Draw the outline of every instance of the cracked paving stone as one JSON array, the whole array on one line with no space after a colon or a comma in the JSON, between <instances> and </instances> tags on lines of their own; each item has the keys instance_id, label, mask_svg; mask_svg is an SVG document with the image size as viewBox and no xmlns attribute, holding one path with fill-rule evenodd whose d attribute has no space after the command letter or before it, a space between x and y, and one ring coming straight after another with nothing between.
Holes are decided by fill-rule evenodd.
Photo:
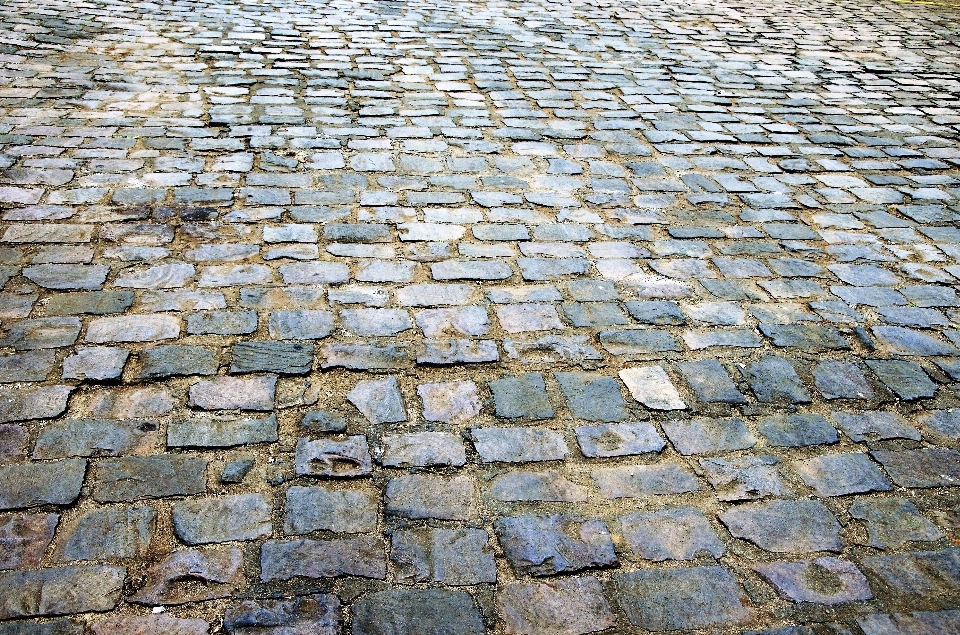
<instances>
[{"instance_id":1,"label":"cracked paving stone","mask_svg":"<svg viewBox=\"0 0 960 635\"><path fill-rule=\"evenodd\" d=\"M552 575L563 572L574 572L589 568L615 566L618 562L609 531L603 522L596 520L587 520L566 515L546 516L528 516L504 517L494 523L494 530L508 560L515 571L536 576Z\"/></svg>"}]
</instances>

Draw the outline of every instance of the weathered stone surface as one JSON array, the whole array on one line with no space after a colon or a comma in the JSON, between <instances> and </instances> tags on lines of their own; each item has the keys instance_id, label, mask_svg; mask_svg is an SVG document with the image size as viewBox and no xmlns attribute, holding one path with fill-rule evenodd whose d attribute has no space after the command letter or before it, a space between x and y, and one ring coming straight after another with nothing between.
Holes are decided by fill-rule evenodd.
<instances>
[{"instance_id":1,"label":"weathered stone surface","mask_svg":"<svg viewBox=\"0 0 960 635\"><path fill-rule=\"evenodd\" d=\"M207 415L193 417L168 424L167 433L167 446L172 447L227 447L260 443L276 442L278 438L278 423L275 414L264 417L244 417Z\"/></svg>"},{"instance_id":2,"label":"weathered stone surface","mask_svg":"<svg viewBox=\"0 0 960 635\"><path fill-rule=\"evenodd\" d=\"M951 409L947 410L933 410L920 413L916 419L922 425L925 435L934 439L951 441L960 439L960 409Z\"/></svg>"},{"instance_id":3,"label":"weathered stone surface","mask_svg":"<svg viewBox=\"0 0 960 635\"><path fill-rule=\"evenodd\" d=\"M270 336L275 339L286 340L304 340L321 339L330 335L334 326L334 318L332 312L319 310L284 310L280 311L271 311L268 326Z\"/></svg>"},{"instance_id":4,"label":"weathered stone surface","mask_svg":"<svg viewBox=\"0 0 960 635\"><path fill-rule=\"evenodd\" d=\"M526 583L516 582L506 585L497 597L497 604L505 622L506 632L512 635L579 635L604 630L616 624L616 617L605 597L599 580L590 577L560 579L539 583Z\"/></svg>"},{"instance_id":5,"label":"weathered stone surface","mask_svg":"<svg viewBox=\"0 0 960 635\"><path fill-rule=\"evenodd\" d=\"M397 568L397 579L402 582L420 582L433 581L453 586L471 585L497 582L496 565L488 534L482 529L410 529L395 531L392 536L391 552L390 557Z\"/></svg>"},{"instance_id":6,"label":"weathered stone surface","mask_svg":"<svg viewBox=\"0 0 960 635\"><path fill-rule=\"evenodd\" d=\"M466 463L466 455L463 441L458 437L448 432L422 432L396 435L386 435L382 437L383 448L380 463L388 467L461 466Z\"/></svg>"},{"instance_id":7,"label":"weathered stone surface","mask_svg":"<svg viewBox=\"0 0 960 635\"><path fill-rule=\"evenodd\" d=\"M68 562L82 560L106 560L118 558L133 558L143 555L149 547L156 527L156 514L153 508L146 506L118 506L95 509L85 513L78 518L61 526L54 546L53 560L57 562Z\"/></svg>"},{"instance_id":8,"label":"weathered stone surface","mask_svg":"<svg viewBox=\"0 0 960 635\"><path fill-rule=\"evenodd\" d=\"M110 617L92 624L92 635L207 635L211 626L205 620L188 618L179 618L163 615L148 615L146 616L134 616Z\"/></svg>"},{"instance_id":9,"label":"weathered stone surface","mask_svg":"<svg viewBox=\"0 0 960 635\"><path fill-rule=\"evenodd\" d=\"M896 549L911 541L934 541L944 537L944 533L928 519L923 516L912 502L903 498L870 498L857 501L851 504L848 511L852 517L864 521L869 536L866 545L882 549Z\"/></svg>"},{"instance_id":10,"label":"weathered stone surface","mask_svg":"<svg viewBox=\"0 0 960 635\"><path fill-rule=\"evenodd\" d=\"M91 321L87 328L85 341L95 343L124 342L143 342L177 338L180 333L180 321L176 316L164 314L147 314L97 318Z\"/></svg>"},{"instance_id":11,"label":"weathered stone surface","mask_svg":"<svg viewBox=\"0 0 960 635\"><path fill-rule=\"evenodd\" d=\"M139 353L140 366L137 375L137 379L150 379L174 376L205 375L212 375L216 373L219 367L218 356L212 348L203 346L173 344L157 346L146 349Z\"/></svg>"},{"instance_id":12,"label":"weathered stone surface","mask_svg":"<svg viewBox=\"0 0 960 635\"><path fill-rule=\"evenodd\" d=\"M609 531L603 522L595 520L587 520L566 515L546 516L535 516L531 515L502 518L494 523L494 528L501 546L512 567L518 572L538 576L577 571L587 568L612 566L618 563Z\"/></svg>"},{"instance_id":13,"label":"weathered stone surface","mask_svg":"<svg viewBox=\"0 0 960 635\"><path fill-rule=\"evenodd\" d=\"M128 457L100 460L93 470L92 482L93 486L92 494L94 499L101 502L112 502L129 501L144 498L157 498L197 494L206 490L206 460L183 455L160 455L144 457Z\"/></svg>"},{"instance_id":14,"label":"weathered stone surface","mask_svg":"<svg viewBox=\"0 0 960 635\"><path fill-rule=\"evenodd\" d=\"M0 423L51 418L58 416L66 410L68 398L73 391L73 387L64 385L56 385L33 388L24 388L0 387Z\"/></svg>"},{"instance_id":15,"label":"weathered stone surface","mask_svg":"<svg viewBox=\"0 0 960 635\"><path fill-rule=\"evenodd\" d=\"M291 342L251 341L238 343L232 349L232 358L230 373L267 372L286 374L304 374L309 373L313 365L314 346L310 344Z\"/></svg>"},{"instance_id":16,"label":"weathered stone surface","mask_svg":"<svg viewBox=\"0 0 960 635\"><path fill-rule=\"evenodd\" d=\"M540 419L553 418L554 412L549 401L542 374L531 372L516 376L508 376L489 382L489 386L494 398L495 408L497 416L508 418L523 418Z\"/></svg>"},{"instance_id":17,"label":"weathered stone surface","mask_svg":"<svg viewBox=\"0 0 960 635\"><path fill-rule=\"evenodd\" d=\"M699 463L717 494L718 499L722 501L736 501L761 499L770 496L781 496L792 493L781 477L778 468L779 460L770 456L744 456L727 459L715 458L700 459Z\"/></svg>"},{"instance_id":18,"label":"weathered stone surface","mask_svg":"<svg viewBox=\"0 0 960 635\"><path fill-rule=\"evenodd\" d=\"M357 576L376 579L384 579L386 575L386 561L384 544L379 537L365 536L322 541L314 540L268 541L263 544L261 551L261 581L286 580L298 577L319 578L346 576Z\"/></svg>"},{"instance_id":19,"label":"weathered stone surface","mask_svg":"<svg viewBox=\"0 0 960 635\"><path fill-rule=\"evenodd\" d=\"M348 533L359 533L375 531L377 522L378 496L366 489L336 489L332 487L318 486L305 487L293 486L287 492L284 532L288 534L304 534L319 530Z\"/></svg>"},{"instance_id":20,"label":"weathered stone surface","mask_svg":"<svg viewBox=\"0 0 960 635\"><path fill-rule=\"evenodd\" d=\"M471 478L464 476L449 478L427 475L408 475L395 478L388 482L384 493L385 511L390 514L410 518L434 518L444 520L469 520L475 518L477 514L476 488Z\"/></svg>"},{"instance_id":21,"label":"weathered stone surface","mask_svg":"<svg viewBox=\"0 0 960 635\"><path fill-rule=\"evenodd\" d=\"M173 528L178 538L187 544L192 545L254 539L269 536L272 532L271 514L273 505L262 494L240 494L215 498L195 498L180 502L173 506Z\"/></svg>"},{"instance_id":22,"label":"weathered stone surface","mask_svg":"<svg viewBox=\"0 0 960 635\"><path fill-rule=\"evenodd\" d=\"M738 418L718 419L700 417L687 421L663 422L664 433L682 455L704 454L746 449L756 445L756 440L749 431L742 420Z\"/></svg>"},{"instance_id":23,"label":"weathered stone surface","mask_svg":"<svg viewBox=\"0 0 960 635\"><path fill-rule=\"evenodd\" d=\"M481 616L469 594L459 591L436 589L399 589L376 592L368 595L353 604L353 635L482 635L486 632ZM391 619L383 619L388 614Z\"/></svg>"},{"instance_id":24,"label":"weathered stone surface","mask_svg":"<svg viewBox=\"0 0 960 635\"><path fill-rule=\"evenodd\" d=\"M660 464L598 468L593 470L591 476L605 498L623 498L676 494L700 490L700 485L696 477L681 465L670 462L664 462Z\"/></svg>"},{"instance_id":25,"label":"weathered stone surface","mask_svg":"<svg viewBox=\"0 0 960 635\"><path fill-rule=\"evenodd\" d=\"M52 370L55 362L56 353L51 350L33 350L13 354L0 356L0 383L10 383L34 381L44 381ZM64 361L65 377L67 377L66 372L68 359Z\"/></svg>"},{"instance_id":26,"label":"weathered stone surface","mask_svg":"<svg viewBox=\"0 0 960 635\"><path fill-rule=\"evenodd\" d=\"M23 426L15 424L0 424L0 465L7 463L14 462L21 458L27 445L28 439L27 429Z\"/></svg>"},{"instance_id":27,"label":"weathered stone surface","mask_svg":"<svg viewBox=\"0 0 960 635\"><path fill-rule=\"evenodd\" d=\"M811 602L819 604L831 605L871 599L873 595L867 580L854 564L832 557L823 557L813 560L790 562L774 562L755 565L752 567L772 584L784 598L797 602Z\"/></svg>"},{"instance_id":28,"label":"weathered stone surface","mask_svg":"<svg viewBox=\"0 0 960 635\"><path fill-rule=\"evenodd\" d=\"M273 410L277 377L273 375L265 375L260 377L240 378L227 376L198 382L190 387L189 396L189 405L209 410Z\"/></svg>"},{"instance_id":29,"label":"weathered stone surface","mask_svg":"<svg viewBox=\"0 0 960 635\"><path fill-rule=\"evenodd\" d=\"M319 477L349 477L364 476L372 471L372 462L366 437L358 435L348 437L344 442L327 439L312 441L301 439L297 442L296 448L295 465L297 474Z\"/></svg>"},{"instance_id":30,"label":"weathered stone surface","mask_svg":"<svg viewBox=\"0 0 960 635\"><path fill-rule=\"evenodd\" d=\"M63 379L91 380L103 380L116 379L122 374L124 366L130 354L128 349L117 347L86 347L77 350L76 354L66 358L63 363Z\"/></svg>"},{"instance_id":31,"label":"weathered stone surface","mask_svg":"<svg viewBox=\"0 0 960 635\"><path fill-rule=\"evenodd\" d=\"M555 472L550 471L540 472L519 471L508 473L498 476L491 481L489 487L489 493L492 498L502 501L537 501L582 502L588 500L592 489L574 483Z\"/></svg>"},{"instance_id":32,"label":"weathered stone surface","mask_svg":"<svg viewBox=\"0 0 960 635\"><path fill-rule=\"evenodd\" d=\"M960 611L956 610L934 612L924 612L892 614L873 614L857 618L857 623L865 635L932 635L957 631L960 627Z\"/></svg>"},{"instance_id":33,"label":"weathered stone surface","mask_svg":"<svg viewBox=\"0 0 960 635\"><path fill-rule=\"evenodd\" d=\"M917 487L921 488L954 486L960 479L960 452L943 448L926 448L918 450L888 451L877 450L872 452L872 456L878 460L896 485L903 487Z\"/></svg>"},{"instance_id":34,"label":"weathered stone surface","mask_svg":"<svg viewBox=\"0 0 960 635\"><path fill-rule=\"evenodd\" d=\"M702 512L694 508L684 507L653 512L635 513L621 516L619 520L623 538L634 554L648 560L658 561L671 560L692 560L702 550L710 553L717 559L725 553L724 546Z\"/></svg>"},{"instance_id":35,"label":"weathered stone surface","mask_svg":"<svg viewBox=\"0 0 960 635\"><path fill-rule=\"evenodd\" d=\"M231 635L340 635L340 602L335 594L313 594L287 599L247 599L228 607L224 615L223 627Z\"/></svg>"},{"instance_id":36,"label":"weathered stone surface","mask_svg":"<svg viewBox=\"0 0 960 635\"><path fill-rule=\"evenodd\" d=\"M347 394L347 398L372 424L393 423L406 421L407 417L402 397L396 377L392 376L379 380L362 380Z\"/></svg>"},{"instance_id":37,"label":"weathered stone surface","mask_svg":"<svg viewBox=\"0 0 960 635\"><path fill-rule=\"evenodd\" d=\"M39 506L47 504L58 505L70 505L78 498L87 468L87 461L83 459L65 459L56 462L40 463L16 463L0 466L0 509L15 509Z\"/></svg>"},{"instance_id":38,"label":"weathered stone surface","mask_svg":"<svg viewBox=\"0 0 960 635\"><path fill-rule=\"evenodd\" d=\"M427 420L455 424L463 423L477 416L482 408L477 385L471 381L449 382L422 384L416 388L423 404L423 417Z\"/></svg>"},{"instance_id":39,"label":"weathered stone surface","mask_svg":"<svg viewBox=\"0 0 960 635\"><path fill-rule=\"evenodd\" d=\"M931 381L920 365L914 362L899 360L866 360L866 363L882 382L902 399L913 400L936 395L937 385Z\"/></svg>"},{"instance_id":40,"label":"weathered stone surface","mask_svg":"<svg viewBox=\"0 0 960 635\"><path fill-rule=\"evenodd\" d=\"M718 566L654 570L647 570L616 574L615 579L619 595L618 600L631 624L652 631L711 628L743 625L753 620L755 613L742 587L726 570Z\"/></svg>"},{"instance_id":41,"label":"weathered stone surface","mask_svg":"<svg viewBox=\"0 0 960 635\"><path fill-rule=\"evenodd\" d=\"M627 387L634 399L649 408L657 410L681 410L687 408L685 404L664 370L659 366L651 366L647 367L634 367L622 370L618 373L621 379Z\"/></svg>"},{"instance_id":42,"label":"weathered stone surface","mask_svg":"<svg viewBox=\"0 0 960 635\"><path fill-rule=\"evenodd\" d=\"M558 372L555 376L567 401L567 405L575 418L592 421L616 422L626 420L629 416L617 382L611 377L582 373Z\"/></svg>"},{"instance_id":43,"label":"weathered stone surface","mask_svg":"<svg viewBox=\"0 0 960 635\"><path fill-rule=\"evenodd\" d=\"M762 418L758 424L758 428L760 433L770 445L786 447L801 447L805 446L836 443L839 438L837 431L822 415L811 413L804 414L776 415Z\"/></svg>"},{"instance_id":44,"label":"weathered stone surface","mask_svg":"<svg viewBox=\"0 0 960 635\"><path fill-rule=\"evenodd\" d=\"M110 611L118 604L127 569L117 567L90 565L49 568L36 571L14 571L0 572L0 620L36 616L61 615L90 612Z\"/></svg>"},{"instance_id":45,"label":"weathered stone surface","mask_svg":"<svg viewBox=\"0 0 960 635\"><path fill-rule=\"evenodd\" d=\"M750 382L751 387L759 400L766 402L807 403L811 401L811 397L803 385L793 366L785 359L774 356L768 356L742 371Z\"/></svg>"},{"instance_id":46,"label":"weathered stone surface","mask_svg":"<svg viewBox=\"0 0 960 635\"><path fill-rule=\"evenodd\" d=\"M720 519L733 536L745 539L765 550L777 553L802 553L818 551L839 551L843 548L839 537L840 525L824 504L815 500L778 500L765 503L755 503L739 505L719 514Z\"/></svg>"},{"instance_id":47,"label":"weathered stone surface","mask_svg":"<svg viewBox=\"0 0 960 635\"><path fill-rule=\"evenodd\" d=\"M516 462L562 460L570 453L561 435L551 430L523 428L473 428L471 433L476 451L484 462Z\"/></svg>"},{"instance_id":48,"label":"weathered stone surface","mask_svg":"<svg viewBox=\"0 0 960 635\"><path fill-rule=\"evenodd\" d=\"M745 403L746 399L733 383L723 366L716 360L711 359L698 362L682 362L677 365L685 379L696 395L697 399L704 402L739 403Z\"/></svg>"},{"instance_id":49,"label":"weathered stone surface","mask_svg":"<svg viewBox=\"0 0 960 635\"><path fill-rule=\"evenodd\" d=\"M0 570L19 569L31 569L37 567L46 549L53 539L60 517L56 514L36 513L38 514L16 514L0 515Z\"/></svg>"},{"instance_id":50,"label":"weathered stone surface","mask_svg":"<svg viewBox=\"0 0 960 635\"><path fill-rule=\"evenodd\" d=\"M960 549L949 548L939 551L921 551L906 553L863 557L860 562L862 568L872 574L892 593L896 594L901 601L929 603L946 600L950 603L960 589Z\"/></svg>"},{"instance_id":51,"label":"weathered stone surface","mask_svg":"<svg viewBox=\"0 0 960 635\"><path fill-rule=\"evenodd\" d=\"M55 422L44 428L37 440L33 453L33 458L40 459L63 458L67 457L112 456L147 450L157 441L157 424L146 421L118 421L98 419L93 420L81 419L66 419Z\"/></svg>"},{"instance_id":52,"label":"weathered stone surface","mask_svg":"<svg viewBox=\"0 0 960 635\"><path fill-rule=\"evenodd\" d=\"M834 412L832 416L844 433L853 441L857 442L901 438L917 441L921 439L920 433L910 425L897 412L873 411L867 411L859 413Z\"/></svg>"},{"instance_id":53,"label":"weathered stone surface","mask_svg":"<svg viewBox=\"0 0 960 635\"><path fill-rule=\"evenodd\" d=\"M175 605L232 596L246 586L246 579L243 574L243 553L239 548L230 546L215 546L198 549L185 549L173 552L145 571L143 585L129 598L131 602L150 605ZM192 580L200 584L183 584L183 580Z\"/></svg>"},{"instance_id":54,"label":"weathered stone surface","mask_svg":"<svg viewBox=\"0 0 960 635\"><path fill-rule=\"evenodd\" d=\"M574 429L582 452L586 457L609 457L642 454L652 452L660 452L667 444L649 421L636 423L608 424L589 426L580 426Z\"/></svg>"},{"instance_id":55,"label":"weathered stone surface","mask_svg":"<svg viewBox=\"0 0 960 635\"><path fill-rule=\"evenodd\" d=\"M809 459L792 461L792 468L808 486L813 488L819 496L825 497L872 491L887 491L893 488L876 464L864 453L846 453L813 457Z\"/></svg>"}]
</instances>

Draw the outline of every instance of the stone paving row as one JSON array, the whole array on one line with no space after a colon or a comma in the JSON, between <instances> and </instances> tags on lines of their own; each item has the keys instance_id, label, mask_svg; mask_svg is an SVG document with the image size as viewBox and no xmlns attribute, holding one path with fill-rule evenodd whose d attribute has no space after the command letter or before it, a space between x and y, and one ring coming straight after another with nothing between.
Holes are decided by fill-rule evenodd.
<instances>
[{"instance_id":1,"label":"stone paving row","mask_svg":"<svg viewBox=\"0 0 960 635\"><path fill-rule=\"evenodd\" d=\"M547 0L263 1L6 0L0 14L0 635L564 635L672 632L767 635L939 635L960 632L960 25L958 6L947 2Z\"/></svg>"}]
</instances>

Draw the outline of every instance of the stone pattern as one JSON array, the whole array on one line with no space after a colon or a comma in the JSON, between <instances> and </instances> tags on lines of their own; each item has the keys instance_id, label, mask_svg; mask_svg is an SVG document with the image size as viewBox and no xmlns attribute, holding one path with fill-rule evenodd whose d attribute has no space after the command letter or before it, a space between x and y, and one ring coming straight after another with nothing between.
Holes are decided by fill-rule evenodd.
<instances>
[{"instance_id":1,"label":"stone pattern","mask_svg":"<svg viewBox=\"0 0 960 635\"><path fill-rule=\"evenodd\" d=\"M384 0L136 3L123 0L8 0L0 5L0 635L440 635L683 632L766 635L948 633L960 631L960 112L960 20L948 2L743 2Z\"/></svg>"}]
</instances>

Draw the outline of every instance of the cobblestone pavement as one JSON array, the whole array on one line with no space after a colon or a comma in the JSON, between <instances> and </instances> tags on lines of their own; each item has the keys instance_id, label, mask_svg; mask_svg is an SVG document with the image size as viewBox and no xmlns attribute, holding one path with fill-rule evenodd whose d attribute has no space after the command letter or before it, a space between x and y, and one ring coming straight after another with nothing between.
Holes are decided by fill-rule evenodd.
<instances>
[{"instance_id":1,"label":"cobblestone pavement","mask_svg":"<svg viewBox=\"0 0 960 635\"><path fill-rule=\"evenodd\" d=\"M684 632L795 635L939 635L960 632L960 181L960 13L948 2L564 0L248 1L4 0L0 16L0 635L442 635Z\"/></svg>"}]
</instances>

